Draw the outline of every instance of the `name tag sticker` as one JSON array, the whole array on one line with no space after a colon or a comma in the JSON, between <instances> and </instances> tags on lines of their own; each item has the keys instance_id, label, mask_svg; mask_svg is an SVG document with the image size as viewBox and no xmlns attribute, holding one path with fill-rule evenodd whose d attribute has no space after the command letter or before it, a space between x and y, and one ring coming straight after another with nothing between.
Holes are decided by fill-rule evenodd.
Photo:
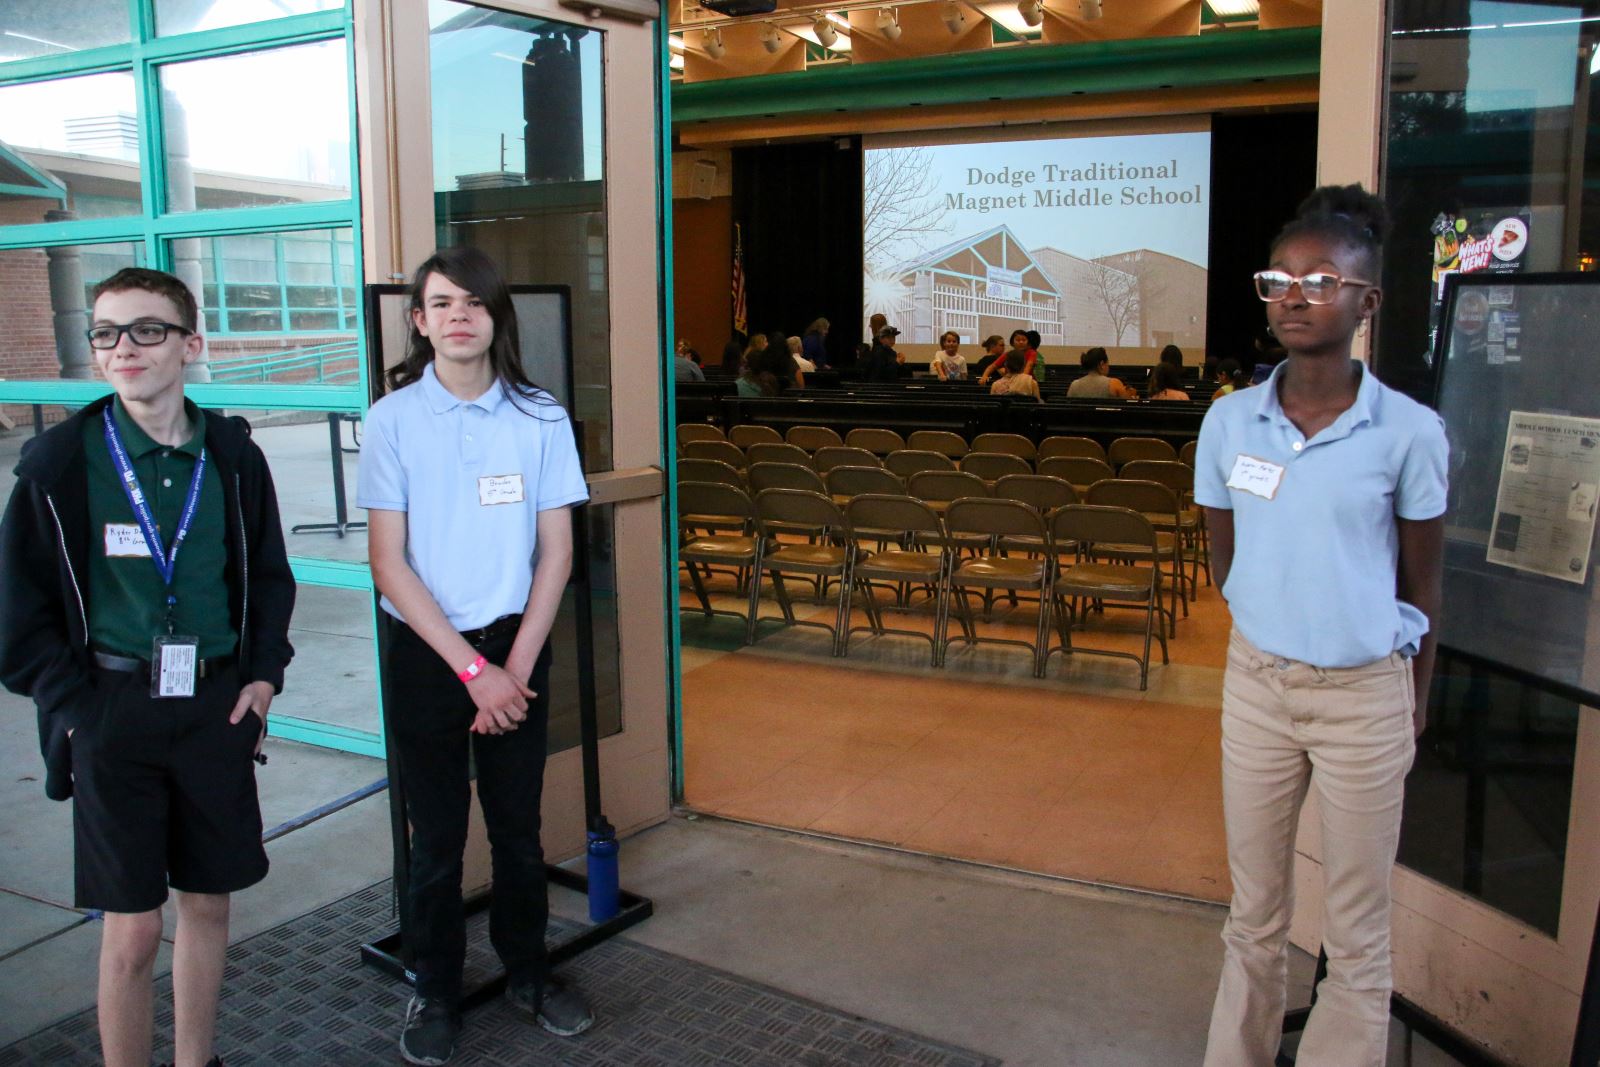
<instances>
[{"instance_id":1,"label":"name tag sticker","mask_svg":"<svg viewBox=\"0 0 1600 1067\"><path fill-rule=\"evenodd\" d=\"M1227 488L1243 490L1268 500L1273 500L1286 470L1283 466L1241 453L1237 455L1232 471L1226 483Z\"/></svg>"},{"instance_id":2,"label":"name tag sticker","mask_svg":"<svg viewBox=\"0 0 1600 1067\"><path fill-rule=\"evenodd\" d=\"M151 552L139 526L133 523L107 523L104 527L105 556L109 558L132 557L151 558Z\"/></svg>"},{"instance_id":3,"label":"name tag sticker","mask_svg":"<svg viewBox=\"0 0 1600 1067\"><path fill-rule=\"evenodd\" d=\"M494 476L483 476L478 479L478 493L481 506L488 506L523 502L525 498L522 474L507 474Z\"/></svg>"}]
</instances>

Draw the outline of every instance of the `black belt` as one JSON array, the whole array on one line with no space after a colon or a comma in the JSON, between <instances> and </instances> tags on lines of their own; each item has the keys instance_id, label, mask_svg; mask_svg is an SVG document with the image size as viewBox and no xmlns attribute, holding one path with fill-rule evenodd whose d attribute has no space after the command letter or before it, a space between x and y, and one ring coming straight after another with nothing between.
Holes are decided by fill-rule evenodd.
<instances>
[{"instance_id":1,"label":"black belt","mask_svg":"<svg viewBox=\"0 0 1600 1067\"><path fill-rule=\"evenodd\" d=\"M96 650L92 653L96 665L103 669L120 672L149 674L151 669L150 662L145 659L120 655ZM236 655L228 655L197 660L197 678L205 679L236 663Z\"/></svg>"},{"instance_id":2,"label":"black belt","mask_svg":"<svg viewBox=\"0 0 1600 1067\"><path fill-rule=\"evenodd\" d=\"M507 634L514 634L521 623L523 617L519 614L510 614L501 617L479 628L460 632L460 636L475 647L479 647L486 642Z\"/></svg>"}]
</instances>

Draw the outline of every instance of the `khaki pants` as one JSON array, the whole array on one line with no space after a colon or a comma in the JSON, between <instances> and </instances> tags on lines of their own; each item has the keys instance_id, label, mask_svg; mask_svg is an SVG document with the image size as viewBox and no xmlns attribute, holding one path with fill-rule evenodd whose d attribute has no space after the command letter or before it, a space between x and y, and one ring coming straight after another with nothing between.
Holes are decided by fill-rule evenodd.
<instances>
[{"instance_id":1,"label":"khaki pants","mask_svg":"<svg viewBox=\"0 0 1600 1067\"><path fill-rule=\"evenodd\" d=\"M1414 757L1412 664L1398 654L1355 668L1325 669L1263 653L1235 631L1230 641L1222 707L1223 796L1233 899L1223 934L1226 952L1208 1037L1206 1067L1271 1067L1278 1049L1284 1011L1287 941L1293 907L1294 841L1299 812L1309 786L1318 792L1323 842L1323 943L1330 963L1298 1050L1299 1067L1383 1067L1390 991L1390 880L1400 828L1404 779Z\"/></svg>"}]
</instances>

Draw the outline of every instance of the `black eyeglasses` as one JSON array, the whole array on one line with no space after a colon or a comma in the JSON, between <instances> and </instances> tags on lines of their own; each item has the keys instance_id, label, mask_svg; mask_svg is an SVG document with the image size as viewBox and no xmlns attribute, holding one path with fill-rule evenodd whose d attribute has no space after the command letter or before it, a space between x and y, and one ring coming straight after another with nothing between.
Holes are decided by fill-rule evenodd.
<instances>
[{"instance_id":1,"label":"black eyeglasses","mask_svg":"<svg viewBox=\"0 0 1600 1067\"><path fill-rule=\"evenodd\" d=\"M172 331L178 331L184 334L193 334L191 330L176 324L148 320L120 326L98 326L87 331L86 335L92 348L103 350L108 350L116 347L125 332L137 346L153 346L163 343Z\"/></svg>"},{"instance_id":2,"label":"black eyeglasses","mask_svg":"<svg viewBox=\"0 0 1600 1067\"><path fill-rule=\"evenodd\" d=\"M1292 285L1298 284L1303 297L1308 303L1322 305L1332 303L1341 287L1346 285L1372 286L1376 283L1354 278L1347 278L1331 272L1315 272L1302 276L1297 276L1278 270L1257 271L1253 276L1259 298L1265 302L1279 302L1285 300Z\"/></svg>"}]
</instances>

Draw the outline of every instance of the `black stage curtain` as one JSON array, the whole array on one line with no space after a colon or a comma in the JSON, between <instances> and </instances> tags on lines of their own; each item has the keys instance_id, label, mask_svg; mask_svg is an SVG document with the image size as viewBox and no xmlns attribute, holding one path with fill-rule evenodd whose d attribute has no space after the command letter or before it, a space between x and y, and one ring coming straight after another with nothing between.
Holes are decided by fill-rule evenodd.
<instances>
[{"instance_id":1,"label":"black stage curtain","mask_svg":"<svg viewBox=\"0 0 1600 1067\"><path fill-rule=\"evenodd\" d=\"M1267 266L1270 242L1315 186L1317 117L1314 111L1262 115L1215 116L1212 123L1210 253L1207 287L1207 350L1210 361L1233 357L1248 366L1254 361L1255 340L1264 333L1266 322L1263 306L1254 293L1251 275Z\"/></svg>"},{"instance_id":2,"label":"black stage curtain","mask_svg":"<svg viewBox=\"0 0 1600 1067\"><path fill-rule=\"evenodd\" d=\"M862 148L858 137L737 149L733 153L733 219L741 226L750 330L798 335L818 316L830 320L827 348L831 365L849 364L862 330L863 239L862 232Z\"/></svg>"}]
</instances>

